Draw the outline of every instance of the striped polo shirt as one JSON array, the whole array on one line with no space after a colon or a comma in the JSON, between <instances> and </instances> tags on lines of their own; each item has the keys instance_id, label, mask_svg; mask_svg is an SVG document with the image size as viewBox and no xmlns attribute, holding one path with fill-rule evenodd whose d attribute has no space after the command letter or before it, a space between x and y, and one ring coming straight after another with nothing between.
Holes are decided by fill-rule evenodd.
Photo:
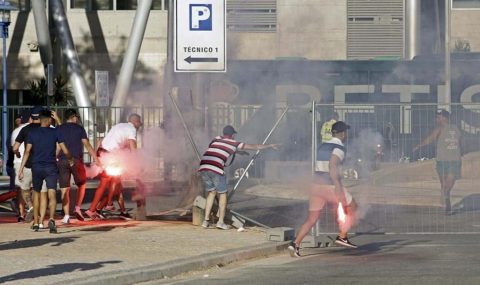
<instances>
[{"instance_id":1,"label":"striped polo shirt","mask_svg":"<svg viewBox=\"0 0 480 285\"><path fill-rule=\"evenodd\" d=\"M238 150L244 148L244 143L239 142L233 139L220 136L213 139L205 153L203 154L198 171L210 171L216 173L220 175L224 175L224 168L228 158Z\"/></svg>"},{"instance_id":2,"label":"striped polo shirt","mask_svg":"<svg viewBox=\"0 0 480 285\"><path fill-rule=\"evenodd\" d=\"M329 173L329 162L332 154L338 156L341 162L343 162L345 157L345 148L343 144L340 139L333 137L333 138L319 146L317 152L317 157L315 165L315 172L318 174Z\"/></svg>"}]
</instances>

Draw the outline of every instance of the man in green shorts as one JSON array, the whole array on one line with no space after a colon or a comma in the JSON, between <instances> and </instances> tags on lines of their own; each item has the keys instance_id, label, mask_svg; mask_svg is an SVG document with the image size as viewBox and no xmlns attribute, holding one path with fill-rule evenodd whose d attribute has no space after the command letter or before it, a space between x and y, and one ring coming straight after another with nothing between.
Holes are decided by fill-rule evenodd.
<instances>
[{"instance_id":1,"label":"man in green shorts","mask_svg":"<svg viewBox=\"0 0 480 285\"><path fill-rule=\"evenodd\" d=\"M451 214L451 210L450 193L457 179L460 178L461 172L461 133L457 126L450 123L450 114L448 111L441 109L436 112L436 118L437 126L428 137L425 138L421 143L414 147L413 151L415 151L422 147L430 144L436 141L436 168L441 184L441 193L444 203L446 214Z\"/></svg>"}]
</instances>

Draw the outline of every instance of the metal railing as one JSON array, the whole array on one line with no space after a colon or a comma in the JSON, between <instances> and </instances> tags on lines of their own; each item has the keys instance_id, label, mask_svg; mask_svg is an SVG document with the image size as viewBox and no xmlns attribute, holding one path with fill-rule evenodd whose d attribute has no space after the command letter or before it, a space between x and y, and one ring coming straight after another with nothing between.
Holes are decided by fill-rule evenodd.
<instances>
[{"instance_id":1,"label":"metal railing","mask_svg":"<svg viewBox=\"0 0 480 285\"><path fill-rule=\"evenodd\" d=\"M477 186L480 181L478 176L480 141L479 130L480 104L452 104L447 106L451 111L450 122L458 127L462 134L462 172L451 192L453 212L446 214L438 176L436 172L435 149L436 142L413 151L414 146L418 144L436 128L436 110L442 107L436 104L410 104L346 105L330 105L316 104L314 110L319 118L315 123L314 135L319 133L322 122L330 117L333 112L337 112L341 119L351 126L346 144L347 152L346 168L357 172L357 176L353 177L348 173L344 173L345 181L359 205L359 221L352 231L361 232L399 232L403 233L418 232L480 232L478 221L480 217L480 194ZM337 232L338 228L335 216L335 209L330 206L324 210L316 229L318 233Z\"/></svg>"}]
</instances>

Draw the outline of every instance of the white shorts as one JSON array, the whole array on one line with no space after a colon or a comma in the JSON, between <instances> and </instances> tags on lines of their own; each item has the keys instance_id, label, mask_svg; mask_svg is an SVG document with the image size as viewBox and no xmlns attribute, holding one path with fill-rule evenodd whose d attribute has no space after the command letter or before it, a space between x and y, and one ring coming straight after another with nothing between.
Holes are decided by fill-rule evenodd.
<instances>
[{"instance_id":1,"label":"white shorts","mask_svg":"<svg viewBox=\"0 0 480 285\"><path fill-rule=\"evenodd\" d=\"M326 202L338 205L339 201L335 192L335 185L329 185L313 184L310 190L309 211L320 211L324 206ZM351 204L353 200L352 196L344 186L343 190L347 204L347 206Z\"/></svg>"},{"instance_id":2,"label":"white shorts","mask_svg":"<svg viewBox=\"0 0 480 285\"><path fill-rule=\"evenodd\" d=\"M24 171L23 172L24 176L22 180L18 180L18 175L21 164L22 163L18 162L14 163L15 175L16 173L15 180L15 184L19 187L24 191L27 191L31 189L32 185L32 172L31 168L28 168L24 167ZM41 192L47 192L46 182L44 180L43 182Z\"/></svg>"}]
</instances>

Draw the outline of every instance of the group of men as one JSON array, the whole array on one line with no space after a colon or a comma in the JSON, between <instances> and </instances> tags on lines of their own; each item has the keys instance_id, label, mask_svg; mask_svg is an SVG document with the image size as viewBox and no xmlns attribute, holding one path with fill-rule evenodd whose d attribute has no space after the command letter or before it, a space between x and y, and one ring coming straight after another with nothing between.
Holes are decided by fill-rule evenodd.
<instances>
[{"instance_id":1,"label":"group of men","mask_svg":"<svg viewBox=\"0 0 480 285\"><path fill-rule=\"evenodd\" d=\"M76 218L81 221L85 219L81 210L86 187L86 171L83 159L85 148L91 157L91 161L101 167L101 159L104 153L117 151L127 148L133 151L136 147L136 133L142 124L140 115L134 114L130 115L127 123L120 123L111 128L104 138L96 153L90 143L85 130L80 124L80 118L78 112L74 109L65 110L65 120L63 124L55 111L36 106L21 113L21 124L12 132L10 140L14 157L13 162L13 170L9 172L15 179L15 185L19 187L17 198L19 222L25 221L29 223L33 220L32 230L37 231L44 228L47 206L49 210L49 217L48 226L50 233L56 233L55 215L57 202L56 197L57 188L61 190L63 215L62 223L67 225L70 221L70 188L72 176L77 188L76 204L73 212ZM104 170L100 175L101 179L92 204L85 214L92 219L104 218L96 211L102 209L113 210L113 198L114 194L121 196L120 178L107 175ZM110 192L104 206L100 201L107 186ZM120 215L129 218L122 201L119 200L121 210Z\"/></svg>"},{"instance_id":2,"label":"group of men","mask_svg":"<svg viewBox=\"0 0 480 285\"><path fill-rule=\"evenodd\" d=\"M342 165L345 159L346 153L345 143L347 139L347 130L351 127L344 122L340 121L337 113L333 113L332 118L326 121L323 125L320 132L322 141L317 150L316 156L315 171L310 188L308 216L288 248L292 257L300 257L300 246L304 238L319 219L321 211L326 203L338 205L345 215L345 219L339 222L340 231L335 240L336 244L350 248L358 247L348 239L347 233L356 220L356 213L357 205L352 196L342 183ZM217 193L219 197L219 210L218 221L214 227L221 229L229 229L224 221L227 198L227 185L225 171L225 164L238 150L245 150L278 149L279 145L275 144L263 145L252 145L239 142L234 139L236 132L232 126L228 125L223 130L223 136L215 137L211 142L202 157L198 171L208 194L206 204L204 220L202 226L207 229L212 226L211 210ZM414 151L433 142L437 143L437 164L436 168L441 182L441 192L447 214L451 212L450 193L452 188L461 171L461 138L459 129L449 121L450 113L444 109L436 111L436 121L437 125L430 135L414 148Z\"/></svg>"}]
</instances>

